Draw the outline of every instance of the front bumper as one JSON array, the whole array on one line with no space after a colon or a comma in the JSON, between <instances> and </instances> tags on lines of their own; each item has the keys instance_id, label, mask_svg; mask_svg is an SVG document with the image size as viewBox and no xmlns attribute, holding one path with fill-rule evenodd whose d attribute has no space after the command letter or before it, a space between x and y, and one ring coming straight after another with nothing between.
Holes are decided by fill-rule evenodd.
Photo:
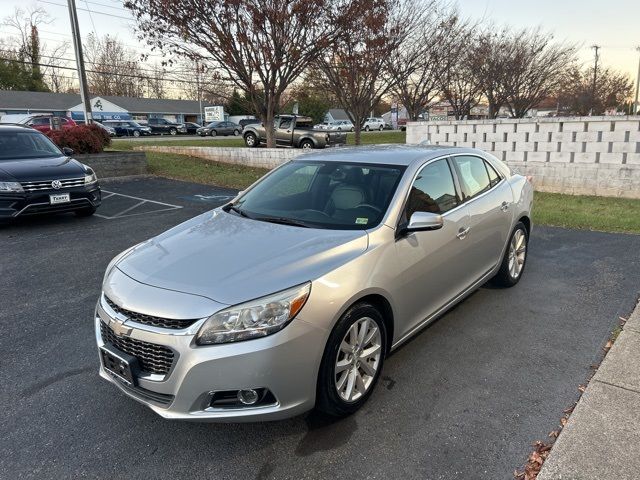
<instances>
[{"instance_id":1,"label":"front bumper","mask_svg":"<svg viewBox=\"0 0 640 480\"><path fill-rule=\"evenodd\" d=\"M30 215L53 213L62 213L75 211L93 207L96 208L101 204L101 192L98 182L84 186L42 191L21 193L0 194L0 218L7 219ZM51 205L49 194L70 193L70 202Z\"/></svg>"},{"instance_id":2,"label":"front bumper","mask_svg":"<svg viewBox=\"0 0 640 480\"><path fill-rule=\"evenodd\" d=\"M173 330L158 328L127 321L126 325L132 328L129 338L170 348L175 354L171 368L165 375L151 374L141 374L136 378L137 386L129 387L108 372L101 363L99 375L115 385L127 395L146 405L164 418L195 421L234 422L283 419L297 415L311 409L315 404L317 374L328 332L297 317L281 331L263 338L226 344L206 346L195 346L194 337L204 318L185 330ZM267 389L276 400L266 405L222 408L211 406L212 393L240 389ZM101 322L118 316L102 299L97 305L95 317L96 340L99 347L105 345L101 332Z\"/></svg>"}]
</instances>

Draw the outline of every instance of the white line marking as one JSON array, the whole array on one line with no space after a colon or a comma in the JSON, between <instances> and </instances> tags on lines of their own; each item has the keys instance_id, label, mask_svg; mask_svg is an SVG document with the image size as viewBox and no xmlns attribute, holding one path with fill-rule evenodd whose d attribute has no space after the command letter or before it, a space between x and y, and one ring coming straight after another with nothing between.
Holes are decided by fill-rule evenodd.
<instances>
[{"instance_id":1,"label":"white line marking","mask_svg":"<svg viewBox=\"0 0 640 480\"><path fill-rule=\"evenodd\" d=\"M183 206L178 205L174 205L157 201L138 197L128 195L115 192L105 191L107 190L102 190L102 192L108 193L136 200L150 202L162 205L169 207L178 208L183 208Z\"/></svg>"},{"instance_id":2,"label":"white line marking","mask_svg":"<svg viewBox=\"0 0 640 480\"><path fill-rule=\"evenodd\" d=\"M132 210L148 202L145 200L143 200L132 206L126 209L119 213L114 215L114 217L119 217Z\"/></svg>"}]
</instances>

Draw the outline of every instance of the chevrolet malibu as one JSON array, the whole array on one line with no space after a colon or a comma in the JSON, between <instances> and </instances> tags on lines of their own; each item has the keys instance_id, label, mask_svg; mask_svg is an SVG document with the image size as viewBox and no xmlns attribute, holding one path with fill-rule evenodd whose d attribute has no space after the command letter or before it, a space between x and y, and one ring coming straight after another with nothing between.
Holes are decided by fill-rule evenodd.
<instances>
[{"instance_id":1,"label":"chevrolet malibu","mask_svg":"<svg viewBox=\"0 0 640 480\"><path fill-rule=\"evenodd\" d=\"M474 149L421 146L396 146L349 149L302 155L269 173L226 205L196 217L121 253L109 263L95 314L95 327L100 359L100 375L165 418L207 421L246 421L287 418L315 407L334 416L346 416L361 407L372 393L383 368L385 356L488 280L507 288L519 283L526 264L533 192L529 179L515 173L494 157Z\"/></svg>"}]
</instances>

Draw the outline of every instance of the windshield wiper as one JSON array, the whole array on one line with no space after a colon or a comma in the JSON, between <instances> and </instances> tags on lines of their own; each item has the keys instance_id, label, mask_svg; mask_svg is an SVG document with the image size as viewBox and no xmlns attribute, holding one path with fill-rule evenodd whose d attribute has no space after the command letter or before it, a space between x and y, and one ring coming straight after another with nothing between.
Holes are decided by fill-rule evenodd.
<instances>
[{"instance_id":1,"label":"windshield wiper","mask_svg":"<svg viewBox=\"0 0 640 480\"><path fill-rule=\"evenodd\" d=\"M255 218L256 220L280 224L300 227L307 228L311 228L311 226L303 222L296 220L284 217L258 217L260 218Z\"/></svg>"},{"instance_id":2,"label":"windshield wiper","mask_svg":"<svg viewBox=\"0 0 640 480\"><path fill-rule=\"evenodd\" d=\"M246 218L252 218L245 212L237 206L231 203L226 205L225 206L221 208L226 212L233 211L242 216Z\"/></svg>"}]
</instances>

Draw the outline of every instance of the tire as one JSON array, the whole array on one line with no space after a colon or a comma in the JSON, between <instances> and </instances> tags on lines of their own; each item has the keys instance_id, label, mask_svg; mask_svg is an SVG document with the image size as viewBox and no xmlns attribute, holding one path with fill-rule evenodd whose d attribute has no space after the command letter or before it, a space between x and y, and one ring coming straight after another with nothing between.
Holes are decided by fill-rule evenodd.
<instances>
[{"instance_id":1,"label":"tire","mask_svg":"<svg viewBox=\"0 0 640 480\"><path fill-rule=\"evenodd\" d=\"M383 131L384 130L384 126L382 125L379 127L379 131Z\"/></svg>"},{"instance_id":2,"label":"tire","mask_svg":"<svg viewBox=\"0 0 640 480\"><path fill-rule=\"evenodd\" d=\"M365 126L364 130L368 132L370 129L368 125L366 126Z\"/></svg>"},{"instance_id":3,"label":"tire","mask_svg":"<svg viewBox=\"0 0 640 480\"><path fill-rule=\"evenodd\" d=\"M140 131L136 130L133 131L133 136L136 137L140 137L141 133L140 135Z\"/></svg>"},{"instance_id":4,"label":"tire","mask_svg":"<svg viewBox=\"0 0 640 480\"><path fill-rule=\"evenodd\" d=\"M76 216L81 217L87 217L91 216L96 212L97 208L95 207L89 207L82 209L74 212Z\"/></svg>"},{"instance_id":5,"label":"tire","mask_svg":"<svg viewBox=\"0 0 640 480\"><path fill-rule=\"evenodd\" d=\"M525 269L528 252L528 233L526 227L522 222L518 222L512 232L498 272L492 280L492 283L498 286L508 288L517 284L520 280ZM518 252L512 262L513 251ZM516 265L520 266L519 270Z\"/></svg>"},{"instance_id":6,"label":"tire","mask_svg":"<svg viewBox=\"0 0 640 480\"><path fill-rule=\"evenodd\" d=\"M353 126L350 130L352 132L356 131L355 130Z\"/></svg>"},{"instance_id":7,"label":"tire","mask_svg":"<svg viewBox=\"0 0 640 480\"><path fill-rule=\"evenodd\" d=\"M250 132L244 136L245 144L248 148L258 147L259 143L259 141L257 137L254 133Z\"/></svg>"},{"instance_id":8,"label":"tire","mask_svg":"<svg viewBox=\"0 0 640 480\"><path fill-rule=\"evenodd\" d=\"M241 133L241 131L237 129L235 129L233 133L234 136L239 136Z\"/></svg>"},{"instance_id":9,"label":"tire","mask_svg":"<svg viewBox=\"0 0 640 480\"><path fill-rule=\"evenodd\" d=\"M218 136L217 135L217 131L215 130L211 130L209 135L212 137Z\"/></svg>"},{"instance_id":10,"label":"tire","mask_svg":"<svg viewBox=\"0 0 640 480\"><path fill-rule=\"evenodd\" d=\"M175 128L172 128L169 130L169 134L173 136L177 135L177 130Z\"/></svg>"},{"instance_id":11,"label":"tire","mask_svg":"<svg viewBox=\"0 0 640 480\"><path fill-rule=\"evenodd\" d=\"M303 140L300 144L300 148L303 149L314 149L315 147L314 143L310 140Z\"/></svg>"},{"instance_id":12,"label":"tire","mask_svg":"<svg viewBox=\"0 0 640 480\"><path fill-rule=\"evenodd\" d=\"M339 417L350 415L362 407L373 391L382 371L385 353L386 332L383 318L379 311L371 304L363 302L350 307L336 324L326 344L318 376L316 409L329 415ZM364 337L373 336L367 343L359 341L359 335L352 337L352 326L358 335L364 327ZM353 343L356 349L346 350L341 347L344 342L349 348ZM360 352L360 360L354 356L354 352ZM363 392L359 391L360 384L365 387ZM371 350L368 357L361 356ZM359 376L362 383L357 381ZM343 370L338 372L337 367ZM366 364L368 368L362 368Z\"/></svg>"}]
</instances>

